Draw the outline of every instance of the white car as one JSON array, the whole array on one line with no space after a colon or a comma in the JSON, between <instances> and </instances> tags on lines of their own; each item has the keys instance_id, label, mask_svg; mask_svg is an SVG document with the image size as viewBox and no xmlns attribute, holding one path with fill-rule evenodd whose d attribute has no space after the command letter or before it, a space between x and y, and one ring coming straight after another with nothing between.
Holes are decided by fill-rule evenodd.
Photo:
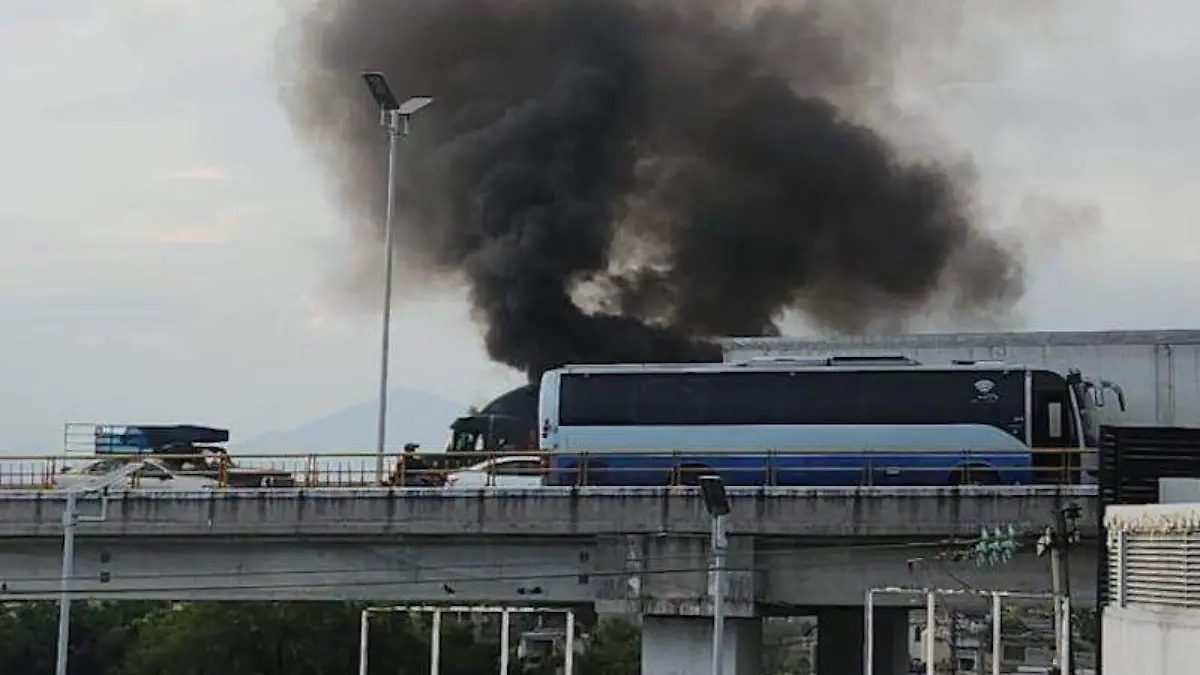
<instances>
[{"instance_id":1,"label":"white car","mask_svg":"<svg viewBox=\"0 0 1200 675\"><path fill-rule=\"evenodd\" d=\"M112 490L133 489L182 491L196 491L213 488L219 485L218 481L204 477L175 474L155 460L136 460L132 462L126 460L100 459L79 467L67 469L54 477L54 485L55 489L76 490L101 486L106 482L105 478L114 472L124 470L132 464L140 465L130 470L128 478L111 487Z\"/></svg>"},{"instance_id":2,"label":"white car","mask_svg":"<svg viewBox=\"0 0 1200 675\"><path fill-rule=\"evenodd\" d=\"M543 486L547 470L543 458L536 456L516 455L492 458L469 467L451 473L447 476L444 486L450 488L478 488L491 487L514 488L530 488Z\"/></svg>"}]
</instances>

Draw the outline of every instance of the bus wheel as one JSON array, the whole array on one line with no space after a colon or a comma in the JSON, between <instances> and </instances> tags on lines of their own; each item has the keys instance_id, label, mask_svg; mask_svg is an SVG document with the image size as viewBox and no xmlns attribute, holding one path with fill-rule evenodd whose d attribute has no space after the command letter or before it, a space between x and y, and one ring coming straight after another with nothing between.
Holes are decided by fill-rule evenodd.
<instances>
[{"instance_id":1,"label":"bus wheel","mask_svg":"<svg viewBox=\"0 0 1200 675\"><path fill-rule=\"evenodd\" d=\"M985 465L968 465L960 468L955 474L953 480L953 484L960 486L965 485L973 485L990 486L999 485L1001 481L997 472L993 469Z\"/></svg>"},{"instance_id":2,"label":"bus wheel","mask_svg":"<svg viewBox=\"0 0 1200 675\"><path fill-rule=\"evenodd\" d=\"M694 487L699 486L701 477L707 475L715 475L715 473L710 467L700 464L685 464L675 467L672 471L669 477L668 485L674 485Z\"/></svg>"}]
</instances>

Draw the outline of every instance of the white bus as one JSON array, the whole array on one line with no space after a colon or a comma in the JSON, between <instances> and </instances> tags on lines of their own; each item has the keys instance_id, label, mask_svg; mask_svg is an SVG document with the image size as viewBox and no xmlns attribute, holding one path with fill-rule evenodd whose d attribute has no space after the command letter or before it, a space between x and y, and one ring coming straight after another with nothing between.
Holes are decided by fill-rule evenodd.
<instances>
[{"instance_id":1,"label":"white bus","mask_svg":"<svg viewBox=\"0 0 1200 675\"><path fill-rule=\"evenodd\" d=\"M885 485L1014 484L1078 482L1083 449L1096 447L1092 407L1100 402L1080 375L994 362L963 362L939 366L922 365L904 357L759 358L739 363L582 365L550 370L542 376L539 399L539 449L553 454L551 482L558 484L657 485L694 482L702 473L719 473L728 485Z\"/></svg>"}]
</instances>

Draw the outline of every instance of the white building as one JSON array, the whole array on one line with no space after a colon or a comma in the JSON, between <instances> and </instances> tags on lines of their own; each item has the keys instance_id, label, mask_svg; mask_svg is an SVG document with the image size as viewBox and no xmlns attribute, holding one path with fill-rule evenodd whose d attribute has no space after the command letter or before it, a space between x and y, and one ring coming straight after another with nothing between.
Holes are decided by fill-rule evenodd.
<instances>
[{"instance_id":1,"label":"white building","mask_svg":"<svg viewBox=\"0 0 1200 675\"><path fill-rule=\"evenodd\" d=\"M1111 506L1106 509L1105 524L1108 530L1109 600L1103 609L1102 660L1105 675L1177 675L1200 672L1200 499L1189 503L1172 503L1135 506Z\"/></svg>"},{"instance_id":2,"label":"white building","mask_svg":"<svg viewBox=\"0 0 1200 675\"><path fill-rule=\"evenodd\" d=\"M775 357L823 357L833 355L902 355L930 365L945 364L955 360L1000 361L1064 372L1078 367L1086 376L1119 384L1129 405L1118 415L1114 405L1105 411L1106 421L1128 425L1200 426L1200 330L1161 331L1017 332L921 334L814 340L791 338L729 338L721 341L726 362Z\"/></svg>"}]
</instances>

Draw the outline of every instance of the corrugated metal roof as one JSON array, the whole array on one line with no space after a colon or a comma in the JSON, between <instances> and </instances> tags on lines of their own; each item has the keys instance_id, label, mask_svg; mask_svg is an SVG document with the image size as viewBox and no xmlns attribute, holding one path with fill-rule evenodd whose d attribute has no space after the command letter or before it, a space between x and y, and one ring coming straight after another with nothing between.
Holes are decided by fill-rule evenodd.
<instances>
[{"instance_id":1,"label":"corrugated metal roof","mask_svg":"<svg viewBox=\"0 0 1200 675\"><path fill-rule=\"evenodd\" d=\"M1200 534L1200 504L1184 504L1108 505L1104 511L1104 527L1111 533L1148 534L1154 535L1181 534Z\"/></svg>"},{"instance_id":2,"label":"corrugated metal roof","mask_svg":"<svg viewBox=\"0 0 1200 675\"><path fill-rule=\"evenodd\" d=\"M1173 345L1200 344L1200 329L1194 330L1068 331L995 332L991 333L937 333L819 339L806 339L791 337L732 337L719 339L720 344L727 349L797 350L827 348L833 346L845 348L893 348L988 347L996 345L1041 347L1052 346L1141 345L1169 344Z\"/></svg>"}]
</instances>

